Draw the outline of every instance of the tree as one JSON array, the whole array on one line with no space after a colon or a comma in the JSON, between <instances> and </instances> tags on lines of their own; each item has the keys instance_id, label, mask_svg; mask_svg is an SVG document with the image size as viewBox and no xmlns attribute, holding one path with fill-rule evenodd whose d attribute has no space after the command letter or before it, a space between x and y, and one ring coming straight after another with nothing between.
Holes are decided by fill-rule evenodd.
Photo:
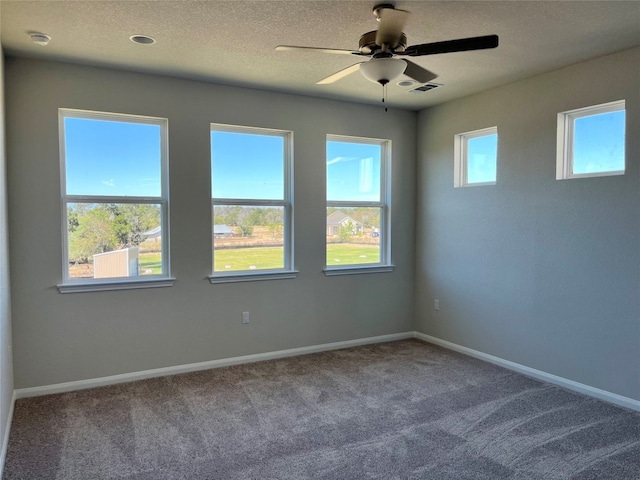
<instances>
[{"instance_id":1,"label":"tree","mask_svg":"<svg viewBox=\"0 0 640 480\"><path fill-rule=\"evenodd\" d=\"M112 206L117 207L114 212L114 227L116 230L119 242L122 247L136 246L146 239L144 233L160 225L160 211L158 206L147 204L121 204Z\"/></svg>"},{"instance_id":2,"label":"tree","mask_svg":"<svg viewBox=\"0 0 640 480\"><path fill-rule=\"evenodd\" d=\"M276 239L280 237L282 237L284 228L282 223L277 223L273 222L275 223L270 223L268 224L269 232L270 234L272 239Z\"/></svg>"},{"instance_id":3,"label":"tree","mask_svg":"<svg viewBox=\"0 0 640 480\"><path fill-rule=\"evenodd\" d=\"M115 249L118 243L117 237L112 227L111 215L105 205L98 205L84 211L80 209L75 210L70 217L69 228L69 261L76 263L86 263L93 254L107 252Z\"/></svg>"},{"instance_id":4,"label":"tree","mask_svg":"<svg viewBox=\"0 0 640 480\"><path fill-rule=\"evenodd\" d=\"M253 225L251 225L247 223L238 226L243 237L244 236L251 236L253 233Z\"/></svg>"},{"instance_id":5,"label":"tree","mask_svg":"<svg viewBox=\"0 0 640 480\"><path fill-rule=\"evenodd\" d=\"M354 227L353 222L348 221L338 227L338 237L341 242L347 242L351 241L352 237L354 234Z\"/></svg>"},{"instance_id":6,"label":"tree","mask_svg":"<svg viewBox=\"0 0 640 480\"><path fill-rule=\"evenodd\" d=\"M69 261L76 263L85 263L95 254L138 245L146 238L144 233L160 225L160 209L158 205L142 204L76 204L68 206Z\"/></svg>"}]
</instances>

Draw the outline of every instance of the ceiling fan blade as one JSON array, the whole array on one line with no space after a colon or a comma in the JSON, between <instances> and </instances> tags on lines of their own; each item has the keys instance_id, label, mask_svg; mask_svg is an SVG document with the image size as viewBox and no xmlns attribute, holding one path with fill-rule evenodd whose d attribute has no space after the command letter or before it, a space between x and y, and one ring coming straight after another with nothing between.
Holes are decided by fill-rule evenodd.
<instances>
[{"instance_id":1,"label":"ceiling fan blade","mask_svg":"<svg viewBox=\"0 0 640 480\"><path fill-rule=\"evenodd\" d=\"M346 50L342 49L334 49L314 47L297 46L285 45L279 45L275 47L275 51L296 51L294 50L303 51L315 51L325 53L335 54L350 55L362 55L359 51Z\"/></svg>"},{"instance_id":2,"label":"ceiling fan blade","mask_svg":"<svg viewBox=\"0 0 640 480\"><path fill-rule=\"evenodd\" d=\"M459 39L416 45L407 47L405 51L397 54L403 55L418 56L467 51L496 48L499 43L499 37L496 35L483 36Z\"/></svg>"},{"instance_id":3,"label":"ceiling fan blade","mask_svg":"<svg viewBox=\"0 0 640 480\"><path fill-rule=\"evenodd\" d=\"M383 8L378 11L380 25L377 31L375 41L376 45L380 46L387 45L394 49L399 44L404 27L408 18L409 11L390 8Z\"/></svg>"},{"instance_id":4,"label":"ceiling fan blade","mask_svg":"<svg viewBox=\"0 0 640 480\"><path fill-rule=\"evenodd\" d=\"M407 66L404 72L405 75L411 78L419 83L426 83L436 78L437 76L436 74L430 71L423 68L415 63L405 59Z\"/></svg>"},{"instance_id":5,"label":"ceiling fan blade","mask_svg":"<svg viewBox=\"0 0 640 480\"><path fill-rule=\"evenodd\" d=\"M359 70L362 62L361 63L357 63L339 71L323 79L319 80L316 84L330 84L335 82Z\"/></svg>"}]
</instances>

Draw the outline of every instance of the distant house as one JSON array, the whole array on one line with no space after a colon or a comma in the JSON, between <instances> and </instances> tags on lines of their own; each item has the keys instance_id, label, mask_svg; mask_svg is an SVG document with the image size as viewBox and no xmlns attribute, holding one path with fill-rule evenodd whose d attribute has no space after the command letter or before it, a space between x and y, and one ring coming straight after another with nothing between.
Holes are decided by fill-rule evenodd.
<instances>
[{"instance_id":1,"label":"distant house","mask_svg":"<svg viewBox=\"0 0 640 480\"><path fill-rule=\"evenodd\" d=\"M214 238L224 238L231 237L235 235L234 231L224 224L219 224L221 225L214 225L213 228L213 232Z\"/></svg>"},{"instance_id":2,"label":"distant house","mask_svg":"<svg viewBox=\"0 0 640 480\"><path fill-rule=\"evenodd\" d=\"M145 236L145 240L149 240L158 241L161 239L161 226L158 226L142 234Z\"/></svg>"},{"instance_id":3,"label":"distant house","mask_svg":"<svg viewBox=\"0 0 640 480\"><path fill-rule=\"evenodd\" d=\"M353 234L363 233L363 224L359 222L340 211L333 211L327 218L326 232L327 236L338 236L341 228L350 226L352 235Z\"/></svg>"}]
</instances>

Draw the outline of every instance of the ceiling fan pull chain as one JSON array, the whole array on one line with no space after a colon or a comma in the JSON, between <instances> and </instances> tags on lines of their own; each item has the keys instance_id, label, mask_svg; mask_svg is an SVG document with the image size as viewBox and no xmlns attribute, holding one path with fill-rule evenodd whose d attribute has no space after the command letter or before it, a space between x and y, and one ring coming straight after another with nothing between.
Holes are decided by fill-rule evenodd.
<instances>
[{"instance_id":1,"label":"ceiling fan pull chain","mask_svg":"<svg viewBox=\"0 0 640 480\"><path fill-rule=\"evenodd\" d=\"M387 85L386 83L382 85L383 87L383 92L382 103L385 104L385 112L389 111L385 103L386 93L387 89Z\"/></svg>"}]
</instances>

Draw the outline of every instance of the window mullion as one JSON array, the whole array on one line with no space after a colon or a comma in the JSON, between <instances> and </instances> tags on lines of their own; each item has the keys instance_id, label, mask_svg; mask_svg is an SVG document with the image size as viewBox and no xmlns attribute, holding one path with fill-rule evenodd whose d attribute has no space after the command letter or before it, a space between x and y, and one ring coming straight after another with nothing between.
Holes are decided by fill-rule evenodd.
<instances>
[{"instance_id":1,"label":"window mullion","mask_svg":"<svg viewBox=\"0 0 640 480\"><path fill-rule=\"evenodd\" d=\"M345 208L352 207L363 207L382 208L386 203L381 201L377 202L372 202L366 201L368 202L358 201L327 201L327 207L332 207L339 208L341 207Z\"/></svg>"},{"instance_id":2,"label":"window mullion","mask_svg":"<svg viewBox=\"0 0 640 480\"><path fill-rule=\"evenodd\" d=\"M121 204L161 204L166 203L166 200L161 197L146 197L124 196L121 197L117 196L94 196L72 195L64 195L63 200L68 203L83 203L114 204L114 203Z\"/></svg>"},{"instance_id":3,"label":"window mullion","mask_svg":"<svg viewBox=\"0 0 640 480\"><path fill-rule=\"evenodd\" d=\"M212 198L212 205L225 206L285 206L289 203L285 200L270 200L248 199L228 199Z\"/></svg>"}]
</instances>

